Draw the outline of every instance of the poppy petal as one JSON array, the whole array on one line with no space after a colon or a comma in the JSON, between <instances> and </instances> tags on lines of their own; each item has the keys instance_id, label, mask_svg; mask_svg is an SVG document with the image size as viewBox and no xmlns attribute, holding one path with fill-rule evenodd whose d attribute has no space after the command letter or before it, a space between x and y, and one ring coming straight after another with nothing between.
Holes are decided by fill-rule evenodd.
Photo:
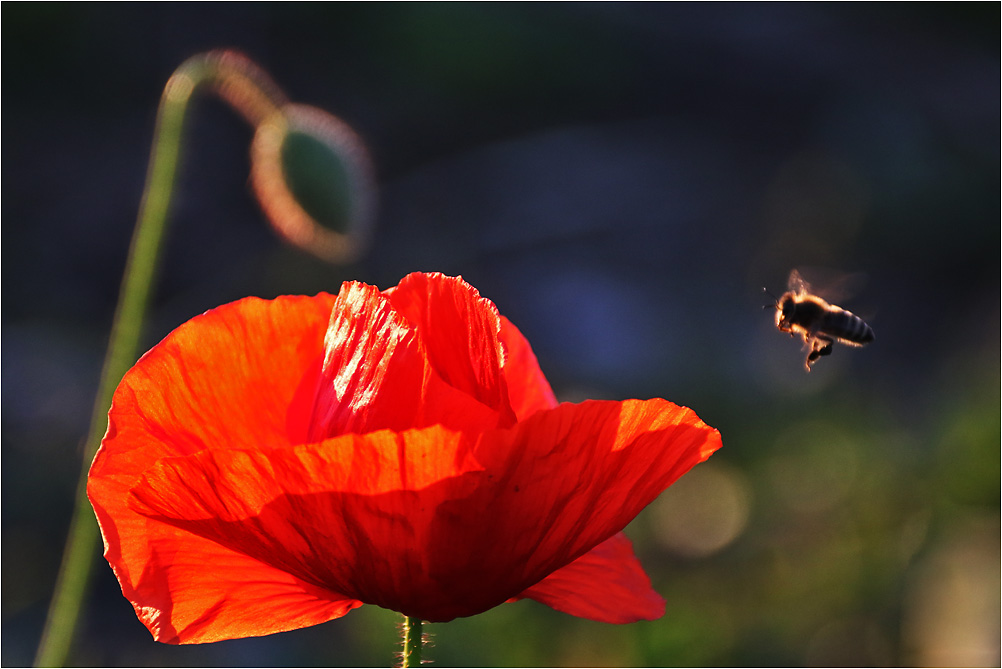
<instances>
[{"instance_id":1,"label":"poppy petal","mask_svg":"<svg viewBox=\"0 0 1002 669\"><path fill-rule=\"evenodd\" d=\"M221 546L217 543L151 520L147 525L148 558L136 589L124 592L133 603L138 617L150 630L155 640L166 643L207 643L226 639L260 636L319 624L344 615L363 603L303 581L288 573Z\"/></svg>"},{"instance_id":2,"label":"poppy petal","mask_svg":"<svg viewBox=\"0 0 1002 669\"><path fill-rule=\"evenodd\" d=\"M324 342L325 354L310 427L309 442L351 432L363 433L383 429L399 430L441 423L457 429L484 429L496 426L499 419L498 411L443 380L438 369L434 369L418 331L377 288L356 282L344 284L333 309Z\"/></svg>"},{"instance_id":3,"label":"poppy petal","mask_svg":"<svg viewBox=\"0 0 1002 669\"><path fill-rule=\"evenodd\" d=\"M481 296L477 290L459 277L448 277L439 273L412 273L401 280L398 285L384 292L395 308L409 320L421 335L432 365L438 374L449 384L499 412L502 419L498 426L507 427L516 421L508 401L508 390L501 370L504 362L504 350L499 340L500 316L494 304Z\"/></svg>"},{"instance_id":4,"label":"poppy petal","mask_svg":"<svg viewBox=\"0 0 1002 669\"><path fill-rule=\"evenodd\" d=\"M633 552L629 539L620 532L568 565L556 571L522 593L519 597L531 599L568 614L601 622L622 624L645 620L655 620L665 613L665 600L653 590L650 581Z\"/></svg>"},{"instance_id":5,"label":"poppy petal","mask_svg":"<svg viewBox=\"0 0 1002 669\"><path fill-rule=\"evenodd\" d=\"M315 298L302 297L280 298L270 301L249 298L206 312L175 331L140 359L117 387L109 417L109 428L89 471L88 492L105 540L105 556L116 570L126 596L131 596L148 556L144 542L135 539L144 535L146 522L128 510L128 492L142 472L162 457L235 446L253 448L263 443L289 444L287 412L294 416L302 378L319 365L324 328L334 297L323 293Z\"/></svg>"},{"instance_id":6,"label":"poppy petal","mask_svg":"<svg viewBox=\"0 0 1002 669\"><path fill-rule=\"evenodd\" d=\"M413 413L421 405L416 401L427 368L415 332L403 318L397 316L377 288L352 281L343 285L331 314L324 342L324 360L310 427L310 441L319 441L331 436L352 432L363 432L381 428L401 429L413 424ZM386 393L395 393L387 402L379 402L384 385Z\"/></svg>"},{"instance_id":7,"label":"poppy petal","mask_svg":"<svg viewBox=\"0 0 1002 669\"><path fill-rule=\"evenodd\" d=\"M205 451L185 457L164 459L148 470L132 490L130 510L136 515L178 530L175 552L187 551L184 535L196 536L252 558L324 590L342 593L347 597L374 604L436 620L477 613L505 601L488 588L459 596L460 604L450 601L457 593L441 586L441 569L428 562L427 545L433 541L439 504L448 499L468 497L481 480L476 462L459 454L463 434L435 426L422 430L343 435L323 442L281 449L245 451ZM184 588L174 588L173 597L180 599L198 596Z\"/></svg>"},{"instance_id":8,"label":"poppy petal","mask_svg":"<svg viewBox=\"0 0 1002 669\"><path fill-rule=\"evenodd\" d=\"M282 297L270 301L248 298L208 311L175 330L149 352L128 372L116 393L109 437L126 430L119 446L130 452L140 448L166 446L166 451L155 456L135 454L144 464L171 452L176 454L217 447L256 447L262 443L289 444L288 413L304 376L319 363L324 334L334 297L322 293L316 297ZM116 455L116 469L124 466L122 453ZM151 435L169 436L169 440L150 440Z\"/></svg>"},{"instance_id":9,"label":"poppy petal","mask_svg":"<svg viewBox=\"0 0 1002 669\"><path fill-rule=\"evenodd\" d=\"M720 434L698 419L692 411L661 399L642 401L590 401L579 404L563 404L553 410L537 412L511 430L496 430L482 434L472 454L484 468L488 479L470 498L443 505L438 514L455 519L451 532L462 530L464 550L473 555L489 556L481 566L489 569L493 557L503 567L520 573L514 578L530 586L574 561L622 529L648 504L695 464L702 462L720 447Z\"/></svg>"},{"instance_id":10,"label":"poppy petal","mask_svg":"<svg viewBox=\"0 0 1002 669\"><path fill-rule=\"evenodd\" d=\"M589 402L540 412L511 429L491 431L474 436L435 426L421 430L350 435L291 448L250 451L211 451L160 461L132 491L135 511L254 558L312 584L356 599L436 622L478 613L518 595L613 536L678 476L716 449L720 438L689 411L658 399L645 402ZM559 601L552 588L543 588L537 594ZM598 555L599 561L622 556L621 551ZM540 452L527 458L527 448Z\"/></svg>"},{"instance_id":11,"label":"poppy petal","mask_svg":"<svg viewBox=\"0 0 1002 669\"><path fill-rule=\"evenodd\" d=\"M501 325L500 338L506 350L504 372L508 389L510 403L518 419L523 420L536 411L555 407L558 403L549 383L542 372L529 343L519 330L505 317L501 315Z\"/></svg>"}]
</instances>

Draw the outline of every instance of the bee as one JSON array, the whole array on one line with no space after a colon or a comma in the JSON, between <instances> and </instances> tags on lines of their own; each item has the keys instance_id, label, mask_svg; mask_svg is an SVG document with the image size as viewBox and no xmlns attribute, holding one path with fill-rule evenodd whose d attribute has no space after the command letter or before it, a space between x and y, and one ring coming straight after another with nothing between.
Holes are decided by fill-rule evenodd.
<instances>
[{"instance_id":1,"label":"bee","mask_svg":"<svg viewBox=\"0 0 1002 669\"><path fill-rule=\"evenodd\" d=\"M813 364L821 357L831 354L834 342L856 347L860 347L874 340L873 330L862 318L840 307L831 304L811 292L811 288L795 268L789 276L788 289L774 304L764 308L776 308L775 322L778 329L793 336L800 335L809 350L805 362L805 368L809 373Z\"/></svg>"}]
</instances>

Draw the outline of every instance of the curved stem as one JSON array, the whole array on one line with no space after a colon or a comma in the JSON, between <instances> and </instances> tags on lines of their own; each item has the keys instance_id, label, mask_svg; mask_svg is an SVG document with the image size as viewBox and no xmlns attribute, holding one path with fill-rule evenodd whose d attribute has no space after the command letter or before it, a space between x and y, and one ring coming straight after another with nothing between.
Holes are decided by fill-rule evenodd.
<instances>
[{"instance_id":1,"label":"curved stem","mask_svg":"<svg viewBox=\"0 0 1002 669\"><path fill-rule=\"evenodd\" d=\"M35 660L36 666L60 666L66 664L86 592L98 538L98 528L86 495L87 472L107 427L107 415L115 388L137 357L141 333L167 220L172 190L179 160L184 119L192 95L200 85L210 83L252 123L273 112L285 99L277 87L246 58L231 52L212 52L188 59L169 79L160 102L146 182L121 286L110 337L83 455L83 464L77 488L75 507L54 593Z\"/></svg>"},{"instance_id":2,"label":"curved stem","mask_svg":"<svg viewBox=\"0 0 1002 669\"><path fill-rule=\"evenodd\" d=\"M422 661L421 657L422 651L422 628L423 624L421 618L405 617L403 625L403 649L401 659L401 667L406 668L415 667L419 667Z\"/></svg>"}]
</instances>

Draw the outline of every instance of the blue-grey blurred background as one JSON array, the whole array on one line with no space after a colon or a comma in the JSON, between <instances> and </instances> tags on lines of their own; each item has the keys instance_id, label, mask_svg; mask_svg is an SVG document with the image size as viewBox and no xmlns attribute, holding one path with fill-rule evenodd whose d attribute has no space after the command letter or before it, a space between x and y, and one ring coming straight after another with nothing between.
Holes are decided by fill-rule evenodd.
<instances>
[{"instance_id":1,"label":"blue-grey blurred background","mask_svg":"<svg viewBox=\"0 0 1002 669\"><path fill-rule=\"evenodd\" d=\"M435 645L426 653L438 666L531 665L999 665L1000 597L1000 13L998 3L903 4L4 4L2 8L2 665L32 662L68 526L80 455L144 177L158 99L169 74L188 56L213 48L238 47L267 69L292 99L337 113L366 139L378 172L379 210L372 249L352 267L330 267L278 242L248 190L250 127L216 98L199 98L191 115L171 226L144 345L208 308L249 295L333 292L348 278L388 287L415 269L463 275L523 330L562 400L661 396L689 406L724 435L724 449L663 495L626 530L668 609L659 621L616 627L577 619L528 601L502 606L477 617L431 626ZM174 647L153 643L101 560L72 665L387 665L393 663L396 615L370 606L314 629L204 646ZM792 267L815 267L866 278L841 304L868 319L877 341L861 350L838 349L806 374L800 344L776 332L761 287L780 292Z\"/></svg>"}]
</instances>

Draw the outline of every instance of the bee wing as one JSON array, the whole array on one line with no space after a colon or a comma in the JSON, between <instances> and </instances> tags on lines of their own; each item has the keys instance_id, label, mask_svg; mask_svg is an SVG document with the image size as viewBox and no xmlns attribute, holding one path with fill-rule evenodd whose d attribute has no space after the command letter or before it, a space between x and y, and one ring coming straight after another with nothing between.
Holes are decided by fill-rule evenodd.
<instances>
[{"instance_id":1,"label":"bee wing","mask_svg":"<svg viewBox=\"0 0 1002 669\"><path fill-rule=\"evenodd\" d=\"M790 274L787 282L788 290L801 294L810 293L811 291L811 286L801 276L797 269L793 269Z\"/></svg>"},{"instance_id":2,"label":"bee wing","mask_svg":"<svg viewBox=\"0 0 1002 669\"><path fill-rule=\"evenodd\" d=\"M802 267L803 273L812 278L810 283L801 275L801 271L795 269L791 272L789 280L791 290L800 290L817 296L832 304L839 304L852 297L858 293L867 280L866 272L849 273L817 267Z\"/></svg>"}]
</instances>

